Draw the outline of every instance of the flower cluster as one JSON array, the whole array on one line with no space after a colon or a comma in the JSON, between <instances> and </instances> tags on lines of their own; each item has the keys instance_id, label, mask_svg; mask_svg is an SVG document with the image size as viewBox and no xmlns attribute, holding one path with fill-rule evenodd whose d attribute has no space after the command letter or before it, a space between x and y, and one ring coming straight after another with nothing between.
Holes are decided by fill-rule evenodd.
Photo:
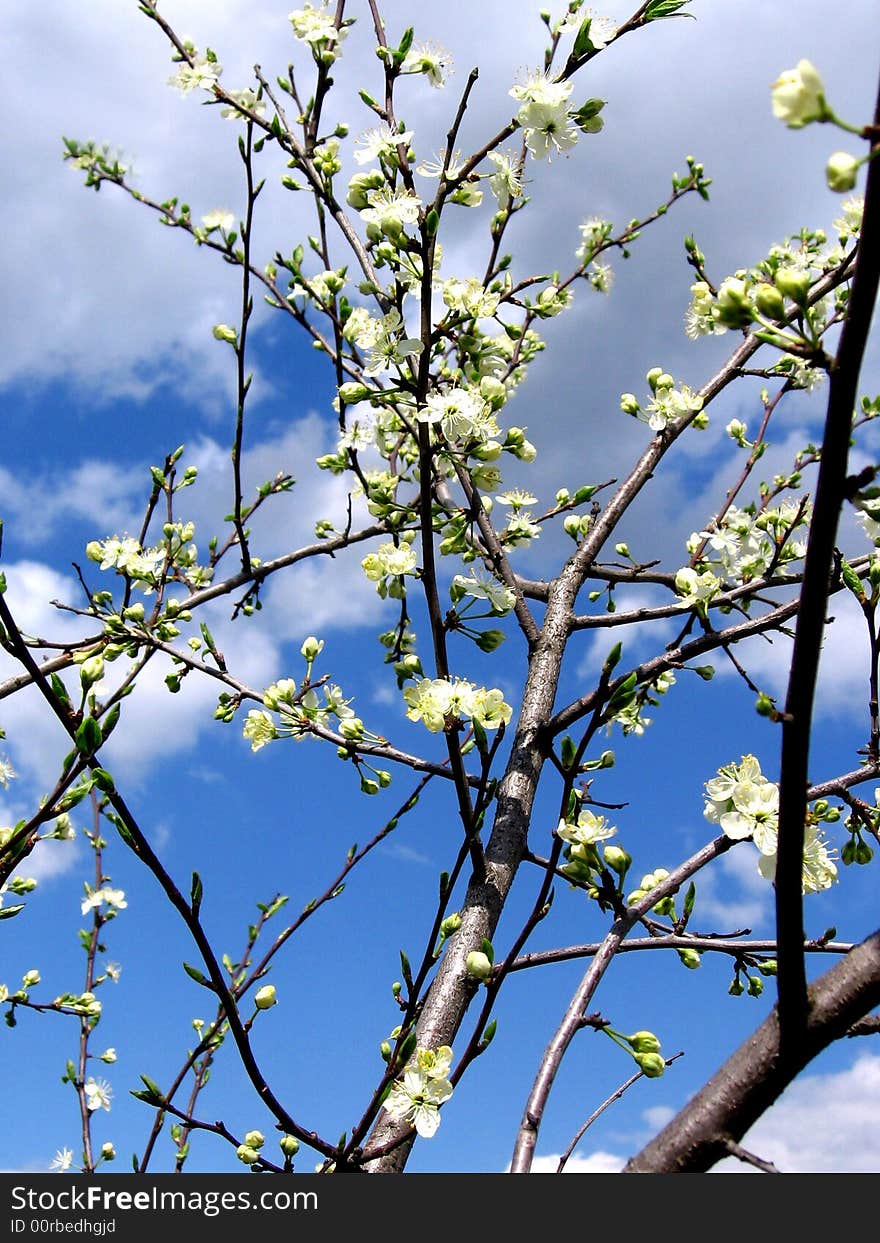
<instances>
[{"instance_id":1,"label":"flower cluster","mask_svg":"<svg viewBox=\"0 0 880 1243\"><path fill-rule=\"evenodd\" d=\"M759 578L772 568L774 572L783 573L786 565L805 556L806 541L792 538L795 531L808 524L811 511L809 504L787 501L776 507L764 510L756 514L750 510L731 506L720 521L707 530L692 533L687 544L688 551L693 554L702 549L698 565L701 572L695 578L700 581L703 599L711 598L721 587L722 581L745 583ZM718 580L717 589L704 576L711 572ZM682 585L694 589L690 574L682 579Z\"/></svg>"},{"instance_id":2,"label":"flower cluster","mask_svg":"<svg viewBox=\"0 0 880 1243\"><path fill-rule=\"evenodd\" d=\"M675 379L658 366L648 372L646 377L653 395L651 401L643 408L633 393L626 393L621 396L620 406L623 411L647 423L653 432L660 432L685 417L697 416L693 418L694 426L706 427L705 416L700 416L704 399L685 385L675 388Z\"/></svg>"},{"instance_id":3,"label":"flower cluster","mask_svg":"<svg viewBox=\"0 0 880 1243\"><path fill-rule=\"evenodd\" d=\"M381 597L403 598L404 590L401 580L407 575L416 575L418 556L413 545L414 533L407 531L398 543L392 541L384 542L362 559L361 565L367 578L377 584L377 589Z\"/></svg>"},{"instance_id":4,"label":"flower cluster","mask_svg":"<svg viewBox=\"0 0 880 1243\"><path fill-rule=\"evenodd\" d=\"M306 3L302 9L295 10L289 14L288 19L291 24L294 36L297 40L308 44L316 58L331 62L337 58L340 53L339 45L347 33L345 26L337 27L335 19L326 2L316 9L310 4Z\"/></svg>"},{"instance_id":5,"label":"flower cluster","mask_svg":"<svg viewBox=\"0 0 880 1243\"><path fill-rule=\"evenodd\" d=\"M718 775L707 782L704 815L710 822L718 824L725 835L734 840L751 839L759 851L759 871L768 881L775 877L778 830L779 787L762 774L759 762L754 755L743 755L739 764L729 764L718 770ZM809 821L805 828L803 875L803 893L811 893L826 889L836 880L837 870L826 842L815 824Z\"/></svg>"},{"instance_id":6,"label":"flower cluster","mask_svg":"<svg viewBox=\"0 0 880 1243\"><path fill-rule=\"evenodd\" d=\"M435 1050L419 1048L400 1079L395 1082L384 1102L384 1108L392 1119L409 1121L421 1137L430 1138L435 1134L440 1124L440 1106L452 1095L453 1089L448 1079L453 1054L450 1046L442 1046Z\"/></svg>"},{"instance_id":7,"label":"flower cluster","mask_svg":"<svg viewBox=\"0 0 880 1243\"><path fill-rule=\"evenodd\" d=\"M436 733L467 719L472 720L487 730L493 730L508 723L512 716L512 707L506 703L500 690L478 687L472 682L459 678L450 680L442 678L432 679L423 677L404 689L404 700L408 706L406 716L413 721L421 721L431 733Z\"/></svg>"},{"instance_id":8,"label":"flower cluster","mask_svg":"<svg viewBox=\"0 0 880 1243\"><path fill-rule=\"evenodd\" d=\"M525 83L513 87L509 92L521 105L517 114L517 120L522 127L525 144L534 158L539 159L549 157L552 152L563 153L577 144L578 131L569 114L568 102L573 88L570 81L556 81L542 73L534 73L528 77Z\"/></svg>"},{"instance_id":9,"label":"flower cluster","mask_svg":"<svg viewBox=\"0 0 880 1243\"><path fill-rule=\"evenodd\" d=\"M323 702L315 688L305 686L298 689L294 679L286 678L273 684L264 691L263 701L269 711L254 708L248 712L243 728L243 736L250 741L252 751L257 752L264 746L280 737L289 737L299 740L313 733L315 729L331 729L335 723L342 736L361 737L364 732L363 722L358 718L338 685L326 683L321 687ZM270 712L279 714L277 722ZM222 708L218 708L216 715L221 715Z\"/></svg>"}]
</instances>

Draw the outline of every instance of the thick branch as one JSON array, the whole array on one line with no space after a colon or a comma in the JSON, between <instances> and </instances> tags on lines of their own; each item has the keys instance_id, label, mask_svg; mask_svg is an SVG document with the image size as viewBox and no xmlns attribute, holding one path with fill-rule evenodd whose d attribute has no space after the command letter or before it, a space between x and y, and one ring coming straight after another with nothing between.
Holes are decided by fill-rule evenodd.
<instances>
[{"instance_id":1,"label":"thick branch","mask_svg":"<svg viewBox=\"0 0 880 1243\"><path fill-rule=\"evenodd\" d=\"M780 1027L776 1008L666 1128L628 1162L623 1173L664 1173L705 1172L730 1152L729 1141L738 1142L806 1065L831 1043L847 1034L849 1029L880 1002L880 931L871 936L811 985L808 991L809 1009L804 1037L799 1046L784 1058L780 1055Z\"/></svg>"}]
</instances>

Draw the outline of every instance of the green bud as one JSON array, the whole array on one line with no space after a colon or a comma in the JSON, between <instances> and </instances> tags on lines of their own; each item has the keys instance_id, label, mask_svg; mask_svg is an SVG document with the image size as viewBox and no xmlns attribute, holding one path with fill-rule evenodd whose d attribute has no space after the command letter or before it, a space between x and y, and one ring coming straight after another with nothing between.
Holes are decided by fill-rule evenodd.
<instances>
[{"instance_id":1,"label":"green bud","mask_svg":"<svg viewBox=\"0 0 880 1243\"><path fill-rule=\"evenodd\" d=\"M661 1043L654 1033L646 1030L640 1030L626 1038L628 1043L635 1053L658 1053L661 1047Z\"/></svg>"},{"instance_id":2,"label":"green bud","mask_svg":"<svg viewBox=\"0 0 880 1243\"><path fill-rule=\"evenodd\" d=\"M460 929L462 921L460 913L456 912L448 916L442 921L440 930L444 937L448 937L454 934Z\"/></svg>"},{"instance_id":3,"label":"green bud","mask_svg":"<svg viewBox=\"0 0 880 1243\"><path fill-rule=\"evenodd\" d=\"M862 161L846 152L839 151L831 155L826 166L826 181L829 188L834 192L843 193L852 189L856 184L859 168Z\"/></svg>"},{"instance_id":4,"label":"green bud","mask_svg":"<svg viewBox=\"0 0 880 1243\"><path fill-rule=\"evenodd\" d=\"M254 995L254 1003L258 1009L263 1010L270 1008L277 1003L277 999L275 986L270 984L260 987Z\"/></svg>"},{"instance_id":5,"label":"green bud","mask_svg":"<svg viewBox=\"0 0 880 1243\"><path fill-rule=\"evenodd\" d=\"M748 994L752 996L757 997L762 994L764 986L761 976L748 976Z\"/></svg>"},{"instance_id":6,"label":"green bud","mask_svg":"<svg viewBox=\"0 0 880 1243\"><path fill-rule=\"evenodd\" d=\"M610 845L606 845L603 852L604 864L621 877L625 876L631 865L632 861L631 857L625 850L618 846Z\"/></svg>"},{"instance_id":7,"label":"green bud","mask_svg":"<svg viewBox=\"0 0 880 1243\"><path fill-rule=\"evenodd\" d=\"M775 275L774 282L780 293L786 297L790 298L799 305L805 305L811 282L809 272L789 267L778 269Z\"/></svg>"},{"instance_id":8,"label":"green bud","mask_svg":"<svg viewBox=\"0 0 880 1243\"><path fill-rule=\"evenodd\" d=\"M653 1078L662 1076L665 1070L665 1062L661 1054L654 1052L648 1052L635 1055L635 1060L646 1077Z\"/></svg>"},{"instance_id":9,"label":"green bud","mask_svg":"<svg viewBox=\"0 0 880 1243\"><path fill-rule=\"evenodd\" d=\"M681 962L687 968L691 970L698 969L701 965L701 956L699 952L691 948L687 948L677 951Z\"/></svg>"},{"instance_id":10,"label":"green bud","mask_svg":"<svg viewBox=\"0 0 880 1243\"><path fill-rule=\"evenodd\" d=\"M237 334L235 329L225 324L218 324L213 327L213 335L215 339L228 343L234 346L237 344Z\"/></svg>"},{"instance_id":11,"label":"green bud","mask_svg":"<svg viewBox=\"0 0 880 1243\"><path fill-rule=\"evenodd\" d=\"M88 690L91 686L100 681L104 673L104 661L102 655L96 655L84 661L81 666L80 673L81 684L84 690Z\"/></svg>"},{"instance_id":12,"label":"green bud","mask_svg":"<svg viewBox=\"0 0 880 1243\"><path fill-rule=\"evenodd\" d=\"M354 382L349 382L342 385L338 390L341 401L348 405L354 405L370 398L374 391L364 385Z\"/></svg>"},{"instance_id":13,"label":"green bud","mask_svg":"<svg viewBox=\"0 0 880 1243\"><path fill-rule=\"evenodd\" d=\"M299 1141L293 1135L285 1134L279 1141L279 1146L284 1156L291 1159L299 1150Z\"/></svg>"},{"instance_id":14,"label":"green bud","mask_svg":"<svg viewBox=\"0 0 880 1243\"><path fill-rule=\"evenodd\" d=\"M265 1144L265 1136L258 1130L254 1130L246 1133L244 1140L244 1144L253 1149L259 1149Z\"/></svg>"},{"instance_id":15,"label":"green bud","mask_svg":"<svg viewBox=\"0 0 880 1243\"><path fill-rule=\"evenodd\" d=\"M237 1158L243 1163L247 1165L255 1165L260 1159L260 1155L258 1151L245 1144L237 1146L236 1153Z\"/></svg>"},{"instance_id":16,"label":"green bud","mask_svg":"<svg viewBox=\"0 0 880 1243\"><path fill-rule=\"evenodd\" d=\"M757 964L757 968L760 973L765 976L775 976L777 973L777 960L769 959Z\"/></svg>"},{"instance_id":17,"label":"green bud","mask_svg":"<svg viewBox=\"0 0 880 1243\"><path fill-rule=\"evenodd\" d=\"M781 320L785 318L785 306L784 299L778 288L768 283L763 283L758 286L755 296L755 304L759 312L768 319Z\"/></svg>"},{"instance_id":18,"label":"green bud","mask_svg":"<svg viewBox=\"0 0 880 1243\"><path fill-rule=\"evenodd\" d=\"M492 969L492 964L487 955L480 951L473 951L467 955L466 962L466 970L468 975L472 978L481 981L486 981L490 976Z\"/></svg>"}]
</instances>

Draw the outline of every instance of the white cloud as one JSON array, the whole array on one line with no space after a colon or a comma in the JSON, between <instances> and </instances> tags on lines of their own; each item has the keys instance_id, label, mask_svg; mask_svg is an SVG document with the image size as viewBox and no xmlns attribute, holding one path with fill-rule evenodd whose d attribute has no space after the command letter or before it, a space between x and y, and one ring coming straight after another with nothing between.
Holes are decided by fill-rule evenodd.
<instances>
[{"instance_id":1,"label":"white cloud","mask_svg":"<svg viewBox=\"0 0 880 1243\"><path fill-rule=\"evenodd\" d=\"M782 1173L880 1173L880 1133L876 1127L880 1106L880 1055L861 1053L849 1069L829 1073L804 1075L790 1086L779 1100L755 1125L740 1142L744 1148L765 1160L770 1160ZM752 1169L730 1157L715 1167L716 1172L745 1172Z\"/></svg>"},{"instance_id":2,"label":"white cloud","mask_svg":"<svg viewBox=\"0 0 880 1243\"><path fill-rule=\"evenodd\" d=\"M588 1174L595 1173L604 1174L620 1172L626 1159L601 1149L587 1155L573 1154L566 1163L562 1173L573 1174ZM551 1154L546 1156L536 1157L533 1162L531 1172L535 1174L555 1174L562 1154Z\"/></svg>"},{"instance_id":3,"label":"white cloud","mask_svg":"<svg viewBox=\"0 0 880 1243\"><path fill-rule=\"evenodd\" d=\"M880 1103L880 1055L860 1053L848 1069L826 1073L807 1073L798 1078L740 1141L746 1150L776 1166L783 1173L880 1173L880 1136L876 1124ZM569 1173L619 1173L628 1158L601 1149L591 1153L576 1152L564 1168ZM663 1105L643 1112L643 1117L655 1134L672 1119L674 1111ZM713 1167L713 1173L755 1173L755 1168L730 1157ZM534 1173L555 1173L559 1154L537 1157L532 1165Z\"/></svg>"}]
</instances>

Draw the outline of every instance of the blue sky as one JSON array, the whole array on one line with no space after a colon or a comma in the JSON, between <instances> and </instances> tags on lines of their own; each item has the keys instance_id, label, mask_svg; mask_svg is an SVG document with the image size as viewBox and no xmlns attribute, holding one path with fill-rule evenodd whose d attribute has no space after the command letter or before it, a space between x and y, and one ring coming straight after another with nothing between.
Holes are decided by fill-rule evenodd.
<instances>
[{"instance_id":1,"label":"blue sky","mask_svg":"<svg viewBox=\"0 0 880 1243\"><path fill-rule=\"evenodd\" d=\"M181 501L203 548L229 509L229 449L234 391L229 352L211 337L212 324L235 321L238 275L107 187L94 196L61 161L61 135L107 141L129 153L143 192L189 200L195 214L242 206L234 128L164 85L171 68L161 37L131 4L97 0L84 13L50 0L39 11L7 9L0 20L13 129L26 156L11 176L5 250L7 311L0 380L5 452L0 462L0 514L10 603L30 632L66 640L83 629L48 602L78 600L74 572L88 540L137 530L152 465L181 443L201 476ZM847 43L829 40L827 5L802 0L797 30L783 7L745 0L735 5L694 3L698 21L666 21L598 57L588 91L608 100L604 134L583 140L572 156L538 168L517 241L523 270L570 266L582 218L599 213L620 223L653 209L692 152L713 176L712 203L687 202L638 242L607 300L582 290L571 313L546 323L547 347L509 411L540 449L526 480L543 497L621 472L647 442L648 429L618 412L619 393L643 390L645 370L657 363L698 388L726 354L731 337L689 343L681 326L692 275L682 259L682 237L693 230L719 277L752 263L801 224L830 229L841 203L823 187L824 158L845 141L821 127L788 132L770 116L769 83L802 56L819 66L839 114L866 120L874 97L874 4L853 0L837 6ZM415 785L405 771L376 799L359 798L354 772L318 743L276 744L253 756L238 727L212 721L217 687L187 679L180 696L169 697L157 668L129 700L106 763L181 888L197 868L205 885L203 916L219 951L236 952L259 902L284 892L291 913L325 890L353 842L366 843ZM343 895L309 922L272 969L280 1003L257 1023L254 1046L278 1095L303 1124L334 1139L358 1118L381 1065L377 1047L397 1020L390 985L399 976L398 949L418 957L437 880L455 848L455 825L443 791L432 789L355 874ZM702 816L702 784L722 765L752 750L775 777L779 739L743 685L723 670L710 686L681 676L643 738L608 738L618 757L595 795L627 806L611 815L639 873L678 863L712 835ZM96 1120L96 1139L115 1143L120 1171L144 1145L149 1112L129 1095L143 1072L161 1084L175 1073L210 998L179 967L196 952L151 879L112 837L104 866L129 903L107 931L108 958L123 964L93 1043L120 1052L116 1065L96 1068L114 1087L113 1109ZM326 639L321 668L346 688L369 726L410 750L440 755L438 741L407 720L374 636L394 616L360 574L361 549L277 578L258 616L232 626L223 601L205 613L237 676L254 687L300 672L299 644L312 632ZM698 973L653 953L625 956L603 986L596 1005L620 1030L655 1029L666 1053L687 1051L662 1080L640 1083L586 1135L574 1168L609 1170L637 1148L767 1013L774 998L728 997L729 968L709 955ZM267 558L309 539L316 517L344 515L346 485L312 466L335 443L332 377L316 353L259 307L253 333L245 466L248 487L289 469L298 483L254 529L254 549ZM512 977L499 1003L497 1042L456 1089L435 1139L415 1147L411 1170L503 1170L537 1062L584 968L577 961ZM542 27L527 0L482 0L478 15L490 37L474 37L474 6L456 2L418 15L417 36L436 38L454 53L457 72L447 93L407 82L405 116L425 156L438 148L477 46L482 76L462 141L477 146L510 116L509 85L540 57ZM856 1040L830 1050L762 1123L752 1145L787 1169L880 1169L880 1146L869 1122L880 1104L880 1058ZM0 1166L43 1171L58 1147L78 1148L76 1100L60 1078L77 1045L73 1021L21 1012L18 1029L2 1031L7 1127ZM91 862L82 840L40 849L24 872L41 880L23 915L1 923L0 980L12 989L31 967L43 973L35 1001L81 988L80 903ZM730 417L755 418L755 390L742 385L719 403L708 432L662 472L622 533L641 554L683 564L685 538L703 525L737 464L721 429ZM162 11L179 31L215 48L233 85L256 60L279 74L292 52L285 7L268 0L167 0ZM825 651L814 751L815 781L855 767L868 730L860 619L841 605ZM607 1039L585 1031L568 1056L542 1128L539 1155L549 1168L585 1118L632 1070ZM28 813L53 780L68 744L31 694L3 701L4 751L20 776L0 798L0 825ZM701 929L772 931L772 897L746 844L698 884ZM809 936L835 924L848 941L874 931L872 876L866 867L806 905ZM271 1126L228 1048L197 1111L238 1133ZM258 253L290 248L308 231L303 200L277 188L278 162L267 152L268 186L256 233ZM582 897L563 888L530 949L598 940L603 923ZM336 75L353 134L370 123L350 88L376 72L365 21L359 19ZM767 475L818 430L822 394L791 403L768 458ZM492 661L454 648L469 676L493 680L514 702L521 682L523 647L516 635ZM582 693L614 638L576 636L558 703ZM484 209L443 241L451 271L475 271L483 252ZM784 691L785 654L758 641L749 651L749 671L774 694ZM224 1143L207 1136L194 1142L191 1170L243 1170ZM520 566L546 576L568 551L550 530ZM551 779L536 808L534 848L541 853L555 823L558 792ZM526 872L495 942L503 950L535 892ZM418 12L408 0L384 7L393 32ZM674 635L671 628L627 648L641 659ZM869 354L863 391L876 392L877 344ZM835 1121L824 1147L816 1129L833 1104ZM153 1170L171 1168L171 1141L163 1141Z\"/></svg>"}]
</instances>

